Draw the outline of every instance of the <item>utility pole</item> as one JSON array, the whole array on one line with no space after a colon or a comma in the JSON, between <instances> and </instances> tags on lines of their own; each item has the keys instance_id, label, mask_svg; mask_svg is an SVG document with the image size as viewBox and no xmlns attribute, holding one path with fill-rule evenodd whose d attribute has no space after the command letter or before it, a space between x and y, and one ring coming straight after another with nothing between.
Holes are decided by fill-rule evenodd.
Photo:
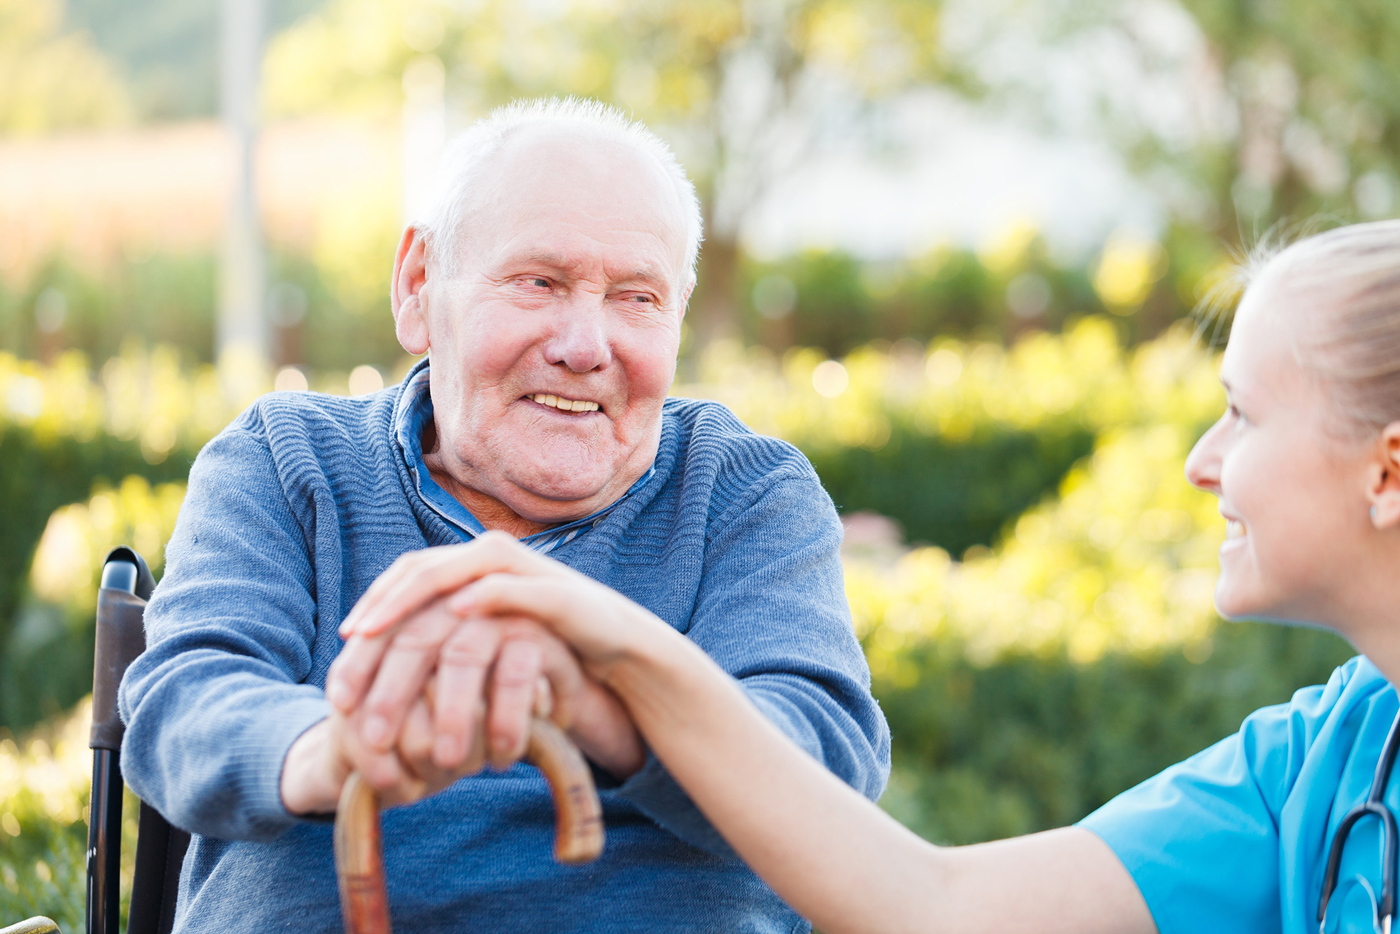
<instances>
[{"instance_id":1,"label":"utility pole","mask_svg":"<svg viewBox=\"0 0 1400 934\"><path fill-rule=\"evenodd\" d=\"M258 92L263 43L263 0L221 0L221 117L235 157L235 177L227 211L219 277L219 305L216 338L216 356L225 394L238 403L247 400L263 389L268 363L268 331L265 308L266 272L255 185L255 159L258 125Z\"/></svg>"}]
</instances>

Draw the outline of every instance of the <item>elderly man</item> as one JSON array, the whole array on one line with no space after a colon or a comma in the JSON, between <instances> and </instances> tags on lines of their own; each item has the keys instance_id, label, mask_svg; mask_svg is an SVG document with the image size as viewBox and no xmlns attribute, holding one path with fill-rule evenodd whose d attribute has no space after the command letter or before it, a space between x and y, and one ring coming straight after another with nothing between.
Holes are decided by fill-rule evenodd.
<instances>
[{"instance_id":1,"label":"elderly man","mask_svg":"<svg viewBox=\"0 0 1400 934\"><path fill-rule=\"evenodd\" d=\"M399 386L356 400L294 393L264 396L200 453L147 621L148 647L121 687L126 777L141 796L194 835L183 869L176 931L336 930L339 920L329 829L324 821L351 766L406 805L384 813L385 862L395 926L408 931L795 931L807 926L743 865L641 743L614 697L580 676L566 652L523 621L473 629L443 608L461 543L498 529L628 597L691 638L730 672L765 715L839 776L874 798L888 773L888 730L869 692L869 678L843 598L837 517L812 468L792 446L753 434L717 404L668 398L701 230L695 193L667 147L648 130L597 104L555 102L512 105L487 117L450 148L433 212L405 233L395 263L392 300L398 336L407 352L428 355ZM551 861L552 807L540 773L525 765L475 773L486 734L493 762L512 761L538 673L549 676L572 713L570 733L596 768L609 838L602 858L581 868ZM322 690L342 647L338 626L396 605L401 625L375 640L355 636L329 685L340 711Z\"/></svg>"}]
</instances>

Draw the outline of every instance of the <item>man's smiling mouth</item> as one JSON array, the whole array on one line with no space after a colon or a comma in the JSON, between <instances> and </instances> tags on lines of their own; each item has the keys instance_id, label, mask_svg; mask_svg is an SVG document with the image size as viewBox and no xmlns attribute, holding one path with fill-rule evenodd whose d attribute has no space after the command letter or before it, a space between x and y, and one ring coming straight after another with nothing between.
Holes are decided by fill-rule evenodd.
<instances>
[{"instance_id":1,"label":"man's smiling mouth","mask_svg":"<svg viewBox=\"0 0 1400 934\"><path fill-rule=\"evenodd\" d=\"M596 401L584 400L574 400L549 394L538 393L524 397L539 404L567 412L593 412L600 410L600 405Z\"/></svg>"}]
</instances>

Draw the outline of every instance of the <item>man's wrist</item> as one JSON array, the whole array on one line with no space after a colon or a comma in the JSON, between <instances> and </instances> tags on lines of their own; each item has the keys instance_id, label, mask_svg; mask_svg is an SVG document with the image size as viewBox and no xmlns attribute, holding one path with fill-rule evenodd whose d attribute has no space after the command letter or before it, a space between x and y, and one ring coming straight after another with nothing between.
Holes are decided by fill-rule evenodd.
<instances>
[{"instance_id":1,"label":"man's wrist","mask_svg":"<svg viewBox=\"0 0 1400 934\"><path fill-rule=\"evenodd\" d=\"M345 777L336 766L332 747L331 720L327 717L311 726L294 741L284 760L279 789L283 806L291 815L300 816L333 813L337 807L340 787Z\"/></svg>"}]
</instances>

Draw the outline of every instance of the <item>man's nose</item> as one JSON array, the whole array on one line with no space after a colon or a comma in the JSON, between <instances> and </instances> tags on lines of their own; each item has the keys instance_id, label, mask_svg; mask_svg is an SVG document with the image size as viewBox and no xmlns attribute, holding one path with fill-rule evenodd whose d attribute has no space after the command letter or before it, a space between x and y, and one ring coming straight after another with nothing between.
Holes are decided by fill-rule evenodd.
<instances>
[{"instance_id":1,"label":"man's nose","mask_svg":"<svg viewBox=\"0 0 1400 934\"><path fill-rule=\"evenodd\" d=\"M1195 488L1218 495L1220 494L1220 478L1221 456L1220 449L1224 427L1223 420L1215 423L1196 443L1187 458L1185 468L1186 478Z\"/></svg>"},{"instance_id":2,"label":"man's nose","mask_svg":"<svg viewBox=\"0 0 1400 934\"><path fill-rule=\"evenodd\" d=\"M585 373L607 365L611 360L611 347L606 318L592 295L573 302L565 309L558 326L544 348L547 361L552 364L563 364L576 373Z\"/></svg>"}]
</instances>

